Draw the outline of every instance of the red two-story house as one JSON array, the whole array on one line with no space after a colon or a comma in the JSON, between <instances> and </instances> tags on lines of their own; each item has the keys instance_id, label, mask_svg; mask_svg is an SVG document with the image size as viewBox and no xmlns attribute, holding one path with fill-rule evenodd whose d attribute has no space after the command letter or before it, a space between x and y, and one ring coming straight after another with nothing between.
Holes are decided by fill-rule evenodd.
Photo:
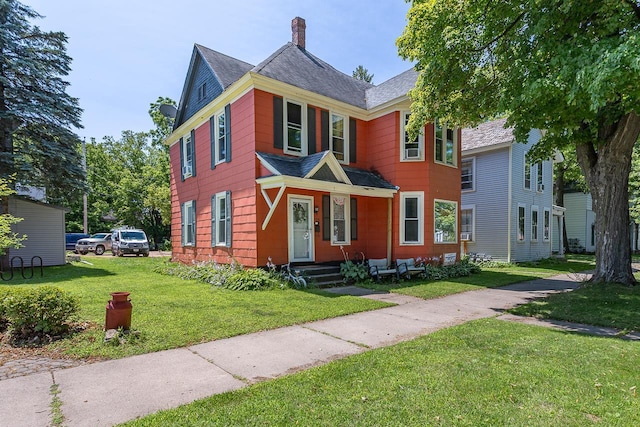
<instances>
[{"instance_id":1,"label":"red two-story house","mask_svg":"<svg viewBox=\"0 0 640 427\"><path fill-rule=\"evenodd\" d=\"M227 264L233 259L246 266L264 266L270 256L277 264L289 262L318 263L343 260L341 245L351 257L362 252L366 258L401 258L459 253L460 155L460 132L436 121L426 125L418 139L410 139L404 131L411 110L407 93L416 81L417 73L412 69L376 86L346 75L305 50L305 21L296 17L292 22L293 40L255 66L198 45L194 47L172 134L168 139L171 156L172 232L173 259L178 261L209 260Z\"/></svg>"}]
</instances>

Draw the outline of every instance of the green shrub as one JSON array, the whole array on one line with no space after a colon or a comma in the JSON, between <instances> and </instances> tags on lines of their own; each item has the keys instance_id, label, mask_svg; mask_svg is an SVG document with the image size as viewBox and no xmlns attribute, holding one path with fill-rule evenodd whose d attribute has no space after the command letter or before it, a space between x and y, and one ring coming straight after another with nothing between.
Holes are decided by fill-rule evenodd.
<instances>
[{"instance_id":1,"label":"green shrub","mask_svg":"<svg viewBox=\"0 0 640 427\"><path fill-rule=\"evenodd\" d=\"M282 282L273 277L270 273L261 269L248 269L246 270L239 271L228 277L223 286L228 289L235 290L258 290L271 289L282 286Z\"/></svg>"},{"instance_id":2,"label":"green shrub","mask_svg":"<svg viewBox=\"0 0 640 427\"><path fill-rule=\"evenodd\" d=\"M369 276L368 266L363 263L355 263L351 260L347 260L340 264L340 272L341 274L347 282L352 281L356 282L360 282L368 278Z\"/></svg>"},{"instance_id":3,"label":"green shrub","mask_svg":"<svg viewBox=\"0 0 640 427\"><path fill-rule=\"evenodd\" d=\"M10 289L6 288L0 288L0 332L5 331L8 325L8 320L6 316L6 311L4 307L5 306L4 301L6 297L10 294Z\"/></svg>"},{"instance_id":4,"label":"green shrub","mask_svg":"<svg viewBox=\"0 0 640 427\"><path fill-rule=\"evenodd\" d=\"M73 296L56 287L50 286L42 286L28 289L22 288L11 289L4 297L2 305L10 336L15 340L32 338L40 335L57 336L63 334L69 330L69 324L77 314L79 307L78 300Z\"/></svg>"},{"instance_id":5,"label":"green shrub","mask_svg":"<svg viewBox=\"0 0 640 427\"><path fill-rule=\"evenodd\" d=\"M242 271L243 267L239 263L234 260L231 264L219 264L215 262L199 262L191 264L185 264L177 262L173 262L167 261L153 271L167 275L176 276L185 280L196 280L217 286L226 287L225 284L229 277L239 271Z\"/></svg>"}]
</instances>

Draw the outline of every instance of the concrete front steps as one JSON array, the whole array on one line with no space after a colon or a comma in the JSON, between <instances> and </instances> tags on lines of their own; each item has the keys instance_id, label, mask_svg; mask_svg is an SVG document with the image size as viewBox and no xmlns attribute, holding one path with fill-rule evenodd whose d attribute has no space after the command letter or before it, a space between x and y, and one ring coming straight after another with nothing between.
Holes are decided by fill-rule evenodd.
<instances>
[{"instance_id":1,"label":"concrete front steps","mask_svg":"<svg viewBox=\"0 0 640 427\"><path fill-rule=\"evenodd\" d=\"M312 264L308 264L300 265L292 264L292 269L300 271L300 274L304 276L308 283L321 288L340 286L345 284L338 265Z\"/></svg>"}]
</instances>

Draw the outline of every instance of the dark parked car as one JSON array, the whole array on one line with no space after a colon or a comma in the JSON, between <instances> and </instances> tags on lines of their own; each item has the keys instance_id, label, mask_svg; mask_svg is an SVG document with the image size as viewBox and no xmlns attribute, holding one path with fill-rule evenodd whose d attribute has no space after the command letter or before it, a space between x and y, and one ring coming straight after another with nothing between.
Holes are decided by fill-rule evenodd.
<instances>
[{"instance_id":1,"label":"dark parked car","mask_svg":"<svg viewBox=\"0 0 640 427\"><path fill-rule=\"evenodd\" d=\"M65 237L66 241L66 250L73 251L75 252L76 248L76 244L79 239L91 237L87 234L81 233L66 233Z\"/></svg>"}]
</instances>

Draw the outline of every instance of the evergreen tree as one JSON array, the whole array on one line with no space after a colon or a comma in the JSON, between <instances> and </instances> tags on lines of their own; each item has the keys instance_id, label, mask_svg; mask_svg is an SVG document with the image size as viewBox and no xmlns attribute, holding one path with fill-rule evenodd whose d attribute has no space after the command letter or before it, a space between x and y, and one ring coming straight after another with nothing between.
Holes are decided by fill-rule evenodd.
<instances>
[{"instance_id":1,"label":"evergreen tree","mask_svg":"<svg viewBox=\"0 0 640 427\"><path fill-rule=\"evenodd\" d=\"M42 17L37 12L15 0L0 0L0 179L15 175L15 182L43 187L48 190L68 193L81 190L84 184L84 176L79 148L79 138L71 129L80 127L81 110L78 105L78 100L66 93L68 83L62 79L69 73L71 59L66 53L67 36L61 32L43 32L36 26L32 26L29 21Z\"/></svg>"},{"instance_id":2,"label":"evergreen tree","mask_svg":"<svg viewBox=\"0 0 640 427\"><path fill-rule=\"evenodd\" d=\"M371 84L374 76L373 74L369 74L368 69L364 68L361 64L353 71L352 75L353 77L364 81Z\"/></svg>"}]
</instances>

